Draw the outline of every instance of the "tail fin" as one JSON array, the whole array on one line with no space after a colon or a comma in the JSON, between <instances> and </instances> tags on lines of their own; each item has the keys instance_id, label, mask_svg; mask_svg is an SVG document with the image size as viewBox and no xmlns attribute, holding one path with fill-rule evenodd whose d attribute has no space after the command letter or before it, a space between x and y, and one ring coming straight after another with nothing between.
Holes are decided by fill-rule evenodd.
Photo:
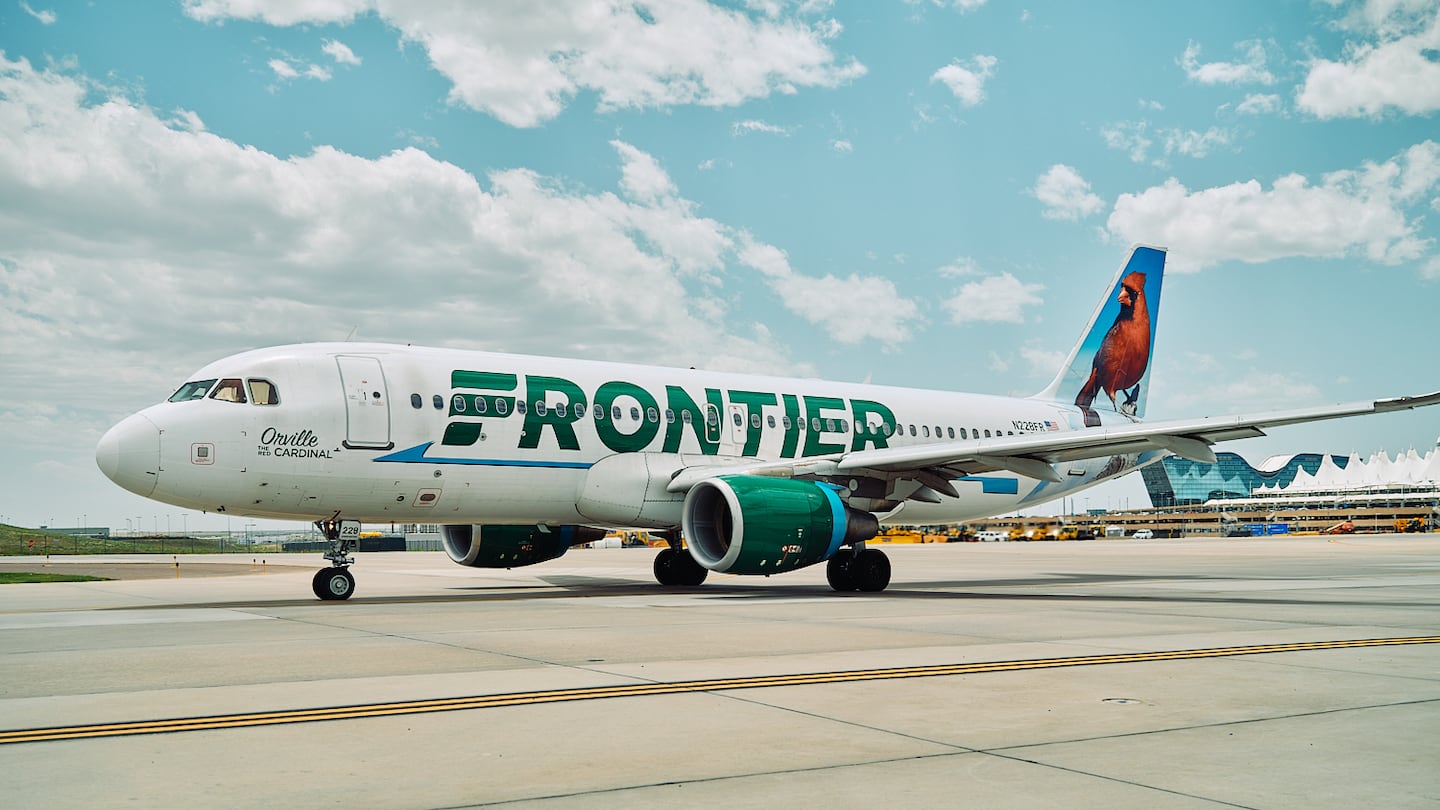
<instances>
[{"instance_id":1,"label":"tail fin","mask_svg":"<svg viewBox=\"0 0 1440 810\"><path fill-rule=\"evenodd\" d=\"M1150 368L1150 361L1160 300L1166 252L1164 248L1135 245L1093 315L1082 338L1074 347L1056 378L1035 397L1079 406L1086 414L1086 424L1099 424L1097 410L1111 410L1139 418L1144 415Z\"/></svg>"}]
</instances>

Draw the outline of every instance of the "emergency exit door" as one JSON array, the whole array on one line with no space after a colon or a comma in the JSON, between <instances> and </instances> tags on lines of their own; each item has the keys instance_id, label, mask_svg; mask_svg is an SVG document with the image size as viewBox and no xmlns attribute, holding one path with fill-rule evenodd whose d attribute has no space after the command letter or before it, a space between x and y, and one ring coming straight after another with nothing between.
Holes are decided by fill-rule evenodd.
<instances>
[{"instance_id":1,"label":"emergency exit door","mask_svg":"<svg viewBox=\"0 0 1440 810\"><path fill-rule=\"evenodd\" d=\"M390 419L387 388L379 359L373 357L339 355L337 359L345 398L347 419L345 447L353 449L390 449L394 446L390 438Z\"/></svg>"}]
</instances>

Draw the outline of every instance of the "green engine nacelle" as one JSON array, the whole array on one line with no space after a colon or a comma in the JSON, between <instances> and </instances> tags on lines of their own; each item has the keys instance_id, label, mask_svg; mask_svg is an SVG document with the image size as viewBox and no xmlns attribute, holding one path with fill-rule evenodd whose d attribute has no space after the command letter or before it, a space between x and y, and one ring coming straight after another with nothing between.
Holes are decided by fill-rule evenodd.
<instances>
[{"instance_id":1,"label":"green engine nacelle","mask_svg":"<svg viewBox=\"0 0 1440 810\"><path fill-rule=\"evenodd\" d=\"M834 487L816 482L740 475L707 479L691 487L683 508L683 530L689 552L703 567L717 572L749 575L783 573L826 560L845 545L869 539L878 533L878 522L874 515L845 507Z\"/></svg>"},{"instance_id":2,"label":"green engine nacelle","mask_svg":"<svg viewBox=\"0 0 1440 810\"><path fill-rule=\"evenodd\" d=\"M509 568L525 566L558 558L571 546L603 539L606 533L603 529L575 526L545 527L533 525L443 525L443 545L450 558L461 565L484 568Z\"/></svg>"}]
</instances>

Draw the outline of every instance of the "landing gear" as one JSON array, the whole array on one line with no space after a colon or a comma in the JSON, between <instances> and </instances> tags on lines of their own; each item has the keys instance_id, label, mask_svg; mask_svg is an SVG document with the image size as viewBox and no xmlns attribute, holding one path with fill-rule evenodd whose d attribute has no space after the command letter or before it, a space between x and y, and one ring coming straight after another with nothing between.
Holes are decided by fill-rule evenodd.
<instances>
[{"instance_id":1,"label":"landing gear","mask_svg":"<svg viewBox=\"0 0 1440 810\"><path fill-rule=\"evenodd\" d=\"M348 569L355 561L349 553L358 543L360 525L358 521L339 521L337 512L331 519L316 521L316 525L330 546L323 556L331 563L331 567L317 571L312 581L312 590L318 598L325 601L346 600L354 593L355 579Z\"/></svg>"},{"instance_id":2,"label":"landing gear","mask_svg":"<svg viewBox=\"0 0 1440 810\"><path fill-rule=\"evenodd\" d=\"M653 569L656 580L660 585L693 587L702 584L708 575L708 570L699 564L681 545L678 532L672 532L667 534L670 545L659 552L654 560Z\"/></svg>"},{"instance_id":3,"label":"landing gear","mask_svg":"<svg viewBox=\"0 0 1440 810\"><path fill-rule=\"evenodd\" d=\"M891 566L887 556L881 551L873 549L855 551L850 549L842 549L827 561L827 579L832 589L838 592L856 591L869 592L883 591L888 585L891 575Z\"/></svg>"}]
</instances>

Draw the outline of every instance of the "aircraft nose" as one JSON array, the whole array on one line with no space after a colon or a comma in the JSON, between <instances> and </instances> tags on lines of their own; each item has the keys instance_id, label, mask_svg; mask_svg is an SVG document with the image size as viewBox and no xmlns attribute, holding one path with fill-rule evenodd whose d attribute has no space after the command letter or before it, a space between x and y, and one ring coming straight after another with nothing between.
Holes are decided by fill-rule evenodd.
<instances>
[{"instance_id":1,"label":"aircraft nose","mask_svg":"<svg viewBox=\"0 0 1440 810\"><path fill-rule=\"evenodd\" d=\"M149 496L154 490L158 481L160 450L160 431L154 423L140 413L128 417L114 426L103 435L96 449L96 463L108 478L122 487L141 496Z\"/></svg>"}]
</instances>

